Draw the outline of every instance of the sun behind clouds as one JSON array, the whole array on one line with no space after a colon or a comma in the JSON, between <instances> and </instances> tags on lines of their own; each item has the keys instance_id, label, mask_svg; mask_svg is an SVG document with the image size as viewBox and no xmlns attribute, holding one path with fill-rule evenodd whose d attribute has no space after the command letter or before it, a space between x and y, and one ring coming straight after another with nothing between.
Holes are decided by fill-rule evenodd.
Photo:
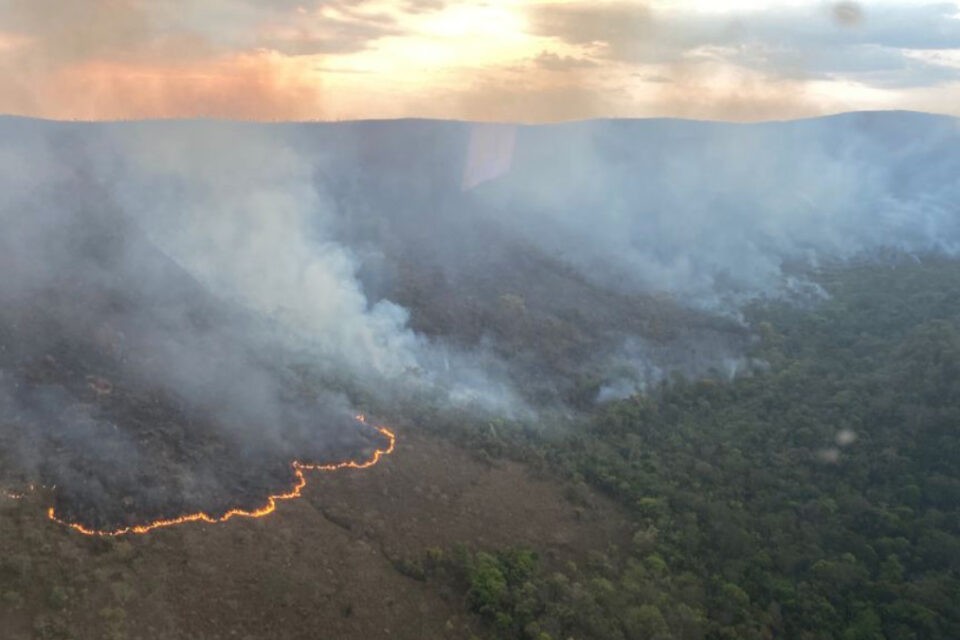
<instances>
[{"instance_id":1,"label":"sun behind clouds","mask_svg":"<svg viewBox=\"0 0 960 640\"><path fill-rule=\"evenodd\" d=\"M147 2L143 0L82 0L66 4L53 0L8 0L0 3L0 112L49 118L94 120L210 117L257 120L320 120L410 116L534 122L609 116L674 116L734 120L776 119L858 109L897 108L960 112L959 22L955 5L901 2L697 2L690 0L619 2L492 0L483 3L442 0L295 2ZM915 26L911 29L890 30L894 24Z\"/></svg>"}]
</instances>

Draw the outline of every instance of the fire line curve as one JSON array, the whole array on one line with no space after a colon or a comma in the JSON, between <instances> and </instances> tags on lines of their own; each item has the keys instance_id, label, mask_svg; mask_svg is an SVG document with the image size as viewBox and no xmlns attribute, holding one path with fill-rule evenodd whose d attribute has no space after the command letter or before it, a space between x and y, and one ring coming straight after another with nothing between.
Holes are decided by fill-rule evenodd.
<instances>
[{"instance_id":1,"label":"fire line curve","mask_svg":"<svg viewBox=\"0 0 960 640\"><path fill-rule=\"evenodd\" d=\"M225 522L235 517L260 518L275 512L278 502L298 498L307 481L304 471L335 471L343 469L364 469L374 466L385 456L393 453L397 438L395 433L383 426L372 426L389 441L386 449L376 449L370 457L360 462L352 460L329 464L312 464L295 461L291 463L297 481L289 492L269 496L263 507L250 511L232 509L220 516L212 516L203 512L195 513L112 530L101 530L88 528L79 523L66 521L57 516L54 507L48 508L47 515L50 520L87 536L114 537L131 534L145 534L156 529L175 526L192 522L203 522L213 524ZM361 414L357 419L361 424L368 424Z\"/></svg>"}]
</instances>

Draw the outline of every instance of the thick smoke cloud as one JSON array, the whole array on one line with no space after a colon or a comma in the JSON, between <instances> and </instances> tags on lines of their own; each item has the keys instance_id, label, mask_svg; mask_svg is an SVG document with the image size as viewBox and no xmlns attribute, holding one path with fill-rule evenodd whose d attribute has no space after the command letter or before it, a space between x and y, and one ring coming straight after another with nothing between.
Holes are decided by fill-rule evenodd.
<instances>
[{"instance_id":1,"label":"thick smoke cloud","mask_svg":"<svg viewBox=\"0 0 960 640\"><path fill-rule=\"evenodd\" d=\"M818 266L853 259L875 259L881 251L957 253L960 248L959 190L953 177L960 168L956 150L960 132L955 119L909 113L862 113L815 120L749 126L683 121L603 121L518 129L511 159L488 161L489 166L510 164L512 170L474 190L479 210L507 232L574 266L580 275L597 285L630 294L667 293L683 305L738 320L745 302L772 296L812 301L825 294L807 274ZM604 361L600 401L639 392L677 371L696 376L711 370L729 376L760 366L743 358L744 344L707 331L685 333L666 346L631 334Z\"/></svg>"},{"instance_id":2,"label":"thick smoke cloud","mask_svg":"<svg viewBox=\"0 0 960 640\"><path fill-rule=\"evenodd\" d=\"M960 134L954 119L905 113L862 113L815 120L759 125L731 125L676 121L609 121L524 129L519 133L512 173L478 191L485 208L503 225L549 251L566 258L591 280L635 291L668 291L691 306L731 312L745 300L806 286L794 276L797 269L887 248L913 252L938 250L954 254L960 247L960 220L957 213L958 186L950 177L960 164L955 148Z\"/></svg>"},{"instance_id":3,"label":"thick smoke cloud","mask_svg":"<svg viewBox=\"0 0 960 640\"><path fill-rule=\"evenodd\" d=\"M177 122L77 125L14 119L0 121L0 270L0 424L4 452L14 451L26 473L58 485L60 506L103 523L118 524L117 512L168 515L190 509L226 509L240 499L256 505L268 491L289 482L291 458L339 459L376 446L351 418L360 399L514 417L563 414L572 405L621 397L672 375L737 374L754 366L744 355L749 339L739 316L743 303L765 296L822 296L808 272L819 264L875 255L885 249L956 254L959 244L957 125L953 119L904 113L864 113L809 121L748 125L671 121L597 121L539 128L414 121L295 125Z\"/></svg>"},{"instance_id":4,"label":"thick smoke cloud","mask_svg":"<svg viewBox=\"0 0 960 640\"><path fill-rule=\"evenodd\" d=\"M360 374L371 373L394 377L417 365L418 338L405 327L406 311L386 300L369 305L355 277L358 262L349 250L332 238L330 226L332 203L313 187L310 164L294 152L258 133L233 130L230 126L204 125L182 132L142 129L117 135L115 142L123 162L115 179L120 206L133 214L153 241L208 288L274 320L314 346L319 357Z\"/></svg>"},{"instance_id":5,"label":"thick smoke cloud","mask_svg":"<svg viewBox=\"0 0 960 640\"><path fill-rule=\"evenodd\" d=\"M378 443L376 434L358 429L351 394L384 400L394 395L415 396L425 402L509 416L523 406L505 382L495 382L496 369L481 367L482 354L468 355L422 338L406 327L407 311L386 300L369 302L357 278L358 258L333 236L331 203L314 184L311 163L261 129L217 124L82 127L8 119L0 155L2 281L0 285L0 423L5 455L13 452L21 472L57 487L58 509L93 525L112 526L199 510L217 513L247 500L252 507L290 481L290 459L326 461L363 457Z\"/></svg>"},{"instance_id":6,"label":"thick smoke cloud","mask_svg":"<svg viewBox=\"0 0 960 640\"><path fill-rule=\"evenodd\" d=\"M239 125L201 123L189 125L163 124L118 129L108 140L118 162L102 171L112 181L119 206L133 217L153 242L209 290L264 318L291 349L301 351L317 369L362 380L364 387L384 385L409 391L426 391L458 405L510 414L524 410L515 394L487 368L476 366L482 355L457 353L414 333L407 325L408 311L387 299L369 299L358 277L362 259L339 238L338 218L353 213L341 211L322 183L313 180L317 162L266 129ZM363 256L368 263L377 259L376 248Z\"/></svg>"}]
</instances>

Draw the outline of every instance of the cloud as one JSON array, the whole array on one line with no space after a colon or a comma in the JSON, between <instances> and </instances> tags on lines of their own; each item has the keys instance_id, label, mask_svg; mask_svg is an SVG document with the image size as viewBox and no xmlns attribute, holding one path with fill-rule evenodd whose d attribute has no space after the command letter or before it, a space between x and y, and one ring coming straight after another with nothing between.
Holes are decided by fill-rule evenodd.
<instances>
[{"instance_id":1,"label":"cloud","mask_svg":"<svg viewBox=\"0 0 960 640\"><path fill-rule=\"evenodd\" d=\"M318 75L306 75L276 54L262 51L253 53L224 56L198 63L162 64L126 64L121 62L93 61L77 63L31 80L21 77L19 82L8 80L0 97L0 111L60 119L98 119L214 117L236 119L267 120L277 119L296 120L316 119L325 116L323 86Z\"/></svg>"},{"instance_id":2,"label":"cloud","mask_svg":"<svg viewBox=\"0 0 960 640\"><path fill-rule=\"evenodd\" d=\"M694 64L703 59L719 60L775 76L798 78L827 78L842 77L877 86L913 86L947 81L956 78L955 72L909 58L909 51L960 48L960 21L955 3L915 5L879 5L867 11L854 2L838 2L824 10L815 6L777 7L721 14L682 10L655 9L631 3L536 5L529 10L531 29L534 34L588 49L612 62L631 64Z\"/></svg>"},{"instance_id":3,"label":"cloud","mask_svg":"<svg viewBox=\"0 0 960 640\"><path fill-rule=\"evenodd\" d=\"M873 44L849 45L838 45L833 47L800 49L763 41L753 41L733 47L707 49L713 58L735 64L741 68L757 70L783 79L812 80L854 79L859 82L873 87L896 88L925 86L949 81L960 77L956 70L915 57L912 50L900 50Z\"/></svg>"},{"instance_id":4,"label":"cloud","mask_svg":"<svg viewBox=\"0 0 960 640\"><path fill-rule=\"evenodd\" d=\"M367 49L376 41L387 36L398 36L405 33L396 16L384 10L365 8L366 2L332 2L321 4L314 12L298 11L279 16L278 21L260 27L259 45L292 55L339 54L353 53Z\"/></svg>"},{"instance_id":5,"label":"cloud","mask_svg":"<svg viewBox=\"0 0 960 640\"><path fill-rule=\"evenodd\" d=\"M541 68L551 71L566 71L598 67L597 63L589 59L572 56L566 56L547 51L543 51L533 59L534 64Z\"/></svg>"},{"instance_id":6,"label":"cloud","mask_svg":"<svg viewBox=\"0 0 960 640\"><path fill-rule=\"evenodd\" d=\"M404 0L403 5L404 9L410 13L424 13L438 11L444 8L448 3L444 0Z\"/></svg>"},{"instance_id":7,"label":"cloud","mask_svg":"<svg viewBox=\"0 0 960 640\"><path fill-rule=\"evenodd\" d=\"M321 80L326 69L350 70L350 64L328 64L328 59L365 51L382 39L407 34L407 15L427 15L446 6L441 1L411 0L400 5L374 0L339 0L314 4L292 1L270 2L211 0L200 3L172 0L161 4L137 0L81 0L64 4L55 0L0 0L0 112L63 119L107 119L193 117L270 120L281 119L305 120L328 117Z\"/></svg>"},{"instance_id":8,"label":"cloud","mask_svg":"<svg viewBox=\"0 0 960 640\"><path fill-rule=\"evenodd\" d=\"M852 27L860 25L864 19L864 13L862 8L857 2L849 1L840 1L833 4L831 9L835 22L839 25L846 27Z\"/></svg>"},{"instance_id":9,"label":"cloud","mask_svg":"<svg viewBox=\"0 0 960 640\"><path fill-rule=\"evenodd\" d=\"M594 42L601 42L612 44L651 36L654 28L653 11L647 6L642 4L626 3L614 3L600 4L579 2L568 4L552 4L534 5L529 11L532 31L538 35L555 37L573 44L586 44Z\"/></svg>"},{"instance_id":10,"label":"cloud","mask_svg":"<svg viewBox=\"0 0 960 640\"><path fill-rule=\"evenodd\" d=\"M19 34L29 39L35 60L41 58L48 64L55 65L90 57L107 58L153 45L149 15L134 0L107 0L63 3L56 0L6 0L0 7L0 22L7 31Z\"/></svg>"},{"instance_id":11,"label":"cloud","mask_svg":"<svg viewBox=\"0 0 960 640\"><path fill-rule=\"evenodd\" d=\"M266 81L264 73L270 65L264 56L233 52L218 41L216 32L186 25L176 6L144 3L136 0L91 0L63 3L52 0L8 0L0 4L0 23L6 31L20 39L21 44L0 60L0 112L57 118L118 118L173 115L183 106L189 115L214 114L229 96L240 99L240 93L249 89L247 105L261 105L268 100L265 94L283 83ZM239 101L237 115L249 110Z\"/></svg>"},{"instance_id":12,"label":"cloud","mask_svg":"<svg viewBox=\"0 0 960 640\"><path fill-rule=\"evenodd\" d=\"M720 119L732 112L787 117L841 109L920 105L913 97L925 88L944 88L937 110L955 109L946 88L960 80L960 68L926 52L960 52L960 21L955 3L857 2L773 3L751 10L706 10L691 2L488 2L481 7L461 0L327 0L323 2L230 0L148 2L144 0L0 0L0 112L49 117L94 119L205 116L267 120L417 116L500 119L507 115L521 121L597 116L683 115L691 112ZM819 96L798 110L792 102L799 94ZM558 95L574 99L572 105L549 105ZM752 95L764 96L754 108L744 102ZM716 80L719 76L732 82L726 91ZM478 94L485 87L493 91L490 98Z\"/></svg>"}]
</instances>

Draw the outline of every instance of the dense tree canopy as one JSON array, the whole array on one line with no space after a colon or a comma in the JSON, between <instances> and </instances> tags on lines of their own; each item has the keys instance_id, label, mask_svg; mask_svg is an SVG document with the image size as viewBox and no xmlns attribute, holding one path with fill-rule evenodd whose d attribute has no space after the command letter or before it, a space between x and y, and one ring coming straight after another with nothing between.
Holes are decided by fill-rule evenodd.
<instances>
[{"instance_id":1,"label":"dense tree canopy","mask_svg":"<svg viewBox=\"0 0 960 640\"><path fill-rule=\"evenodd\" d=\"M747 315L759 335L753 372L730 381L717 377L691 382L677 379L653 392L601 407L578 434L551 444L524 444L526 455L540 458L570 479L574 499L579 482L598 487L634 512L640 525L630 548L596 555L587 565L548 570L518 552L463 554L447 563L458 570L471 607L489 620L497 637L537 638L836 638L841 640L960 638L960 263L930 258L830 269L816 275L830 297L808 306L777 302L755 306Z\"/></svg>"}]
</instances>

